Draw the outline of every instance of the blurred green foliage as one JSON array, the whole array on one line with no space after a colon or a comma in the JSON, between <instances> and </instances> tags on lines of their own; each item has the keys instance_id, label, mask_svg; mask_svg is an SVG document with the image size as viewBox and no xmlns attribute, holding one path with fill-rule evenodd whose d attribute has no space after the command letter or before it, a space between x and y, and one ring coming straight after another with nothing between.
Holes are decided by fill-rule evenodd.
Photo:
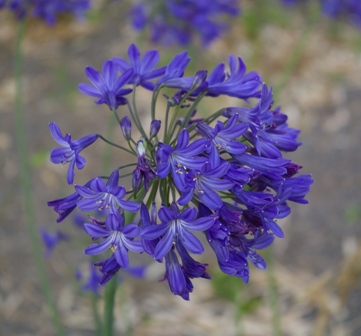
<instances>
[{"instance_id":1,"label":"blurred green foliage","mask_svg":"<svg viewBox=\"0 0 361 336\"><path fill-rule=\"evenodd\" d=\"M235 277L231 277L218 270L212 273L212 283L215 294L220 298L231 302L235 303L235 308L237 312L237 315L249 314L256 311L263 301L263 297L261 295L252 293L252 285L250 284L245 285L240 278Z\"/></svg>"}]
</instances>

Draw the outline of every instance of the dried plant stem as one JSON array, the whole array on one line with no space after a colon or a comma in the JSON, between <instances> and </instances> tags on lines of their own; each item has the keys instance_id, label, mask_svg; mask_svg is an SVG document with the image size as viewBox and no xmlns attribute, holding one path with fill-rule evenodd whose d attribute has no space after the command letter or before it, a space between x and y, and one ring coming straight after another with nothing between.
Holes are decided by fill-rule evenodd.
<instances>
[{"instance_id":1,"label":"dried plant stem","mask_svg":"<svg viewBox=\"0 0 361 336\"><path fill-rule=\"evenodd\" d=\"M26 145L27 140L25 136L26 132L22 99L22 85L21 81L22 69L22 43L24 35L26 23L25 18L19 22L16 42L15 59L15 64L14 68L15 74L16 91L15 96L15 117L16 139L21 179L21 185L26 223L31 243L33 256L36 266L41 288L45 297L49 310L56 335L65 335L59 316L57 308L51 292L51 289L47 274L44 260L41 249L42 244L40 238L36 222L32 199L30 177L30 171L28 161Z\"/></svg>"}]
</instances>

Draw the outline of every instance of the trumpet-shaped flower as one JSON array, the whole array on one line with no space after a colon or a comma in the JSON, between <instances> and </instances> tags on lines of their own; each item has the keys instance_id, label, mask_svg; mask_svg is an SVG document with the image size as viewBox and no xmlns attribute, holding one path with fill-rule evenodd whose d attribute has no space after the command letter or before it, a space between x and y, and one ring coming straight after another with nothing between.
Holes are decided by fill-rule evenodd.
<instances>
[{"instance_id":1,"label":"trumpet-shaped flower","mask_svg":"<svg viewBox=\"0 0 361 336\"><path fill-rule=\"evenodd\" d=\"M75 165L79 170L83 169L86 162L85 158L78 154L87 147L97 140L98 136L97 134L92 134L84 137L78 140L72 141L70 133L63 136L59 127L54 121L49 124L50 133L56 142L65 148L57 148L52 150L50 154L50 159L52 163L58 164L62 164L69 163L69 166L67 176L67 180L68 184L72 184L74 180L74 171Z\"/></svg>"},{"instance_id":2,"label":"trumpet-shaped flower","mask_svg":"<svg viewBox=\"0 0 361 336\"><path fill-rule=\"evenodd\" d=\"M133 73L129 83L133 84L137 86L140 85L145 88L152 91L155 85L151 80L162 76L165 72L166 67L154 68L157 64L159 60L159 52L155 50L151 50L145 53L142 60L141 58L139 50L135 44L131 44L128 50L128 54L129 62L121 58L117 57L113 58L113 62L117 65L118 69L123 73L129 70L129 69L133 69Z\"/></svg>"},{"instance_id":3,"label":"trumpet-shaped flower","mask_svg":"<svg viewBox=\"0 0 361 336\"><path fill-rule=\"evenodd\" d=\"M115 63L108 59L103 65L101 74L96 70L89 66L85 68L85 73L92 85L90 84L82 83L78 85L79 91L86 95L98 98L95 102L97 104L106 104L112 110L116 110L118 106L126 104L126 98L122 97L133 91L129 88L123 88L123 86L130 83L134 71L131 67L118 77L118 69Z\"/></svg>"},{"instance_id":4,"label":"trumpet-shaped flower","mask_svg":"<svg viewBox=\"0 0 361 336\"><path fill-rule=\"evenodd\" d=\"M121 268L127 268L129 264L128 250L138 253L144 252L141 242L134 240L139 234L140 230L138 226L133 223L125 225L124 215L117 213L111 213L107 216L104 227L94 223L85 223L84 226L85 231L94 239L104 238L100 243L91 245L86 248L85 253L89 255L95 255L100 254L108 249L113 251L116 261Z\"/></svg>"},{"instance_id":5,"label":"trumpet-shaped flower","mask_svg":"<svg viewBox=\"0 0 361 336\"><path fill-rule=\"evenodd\" d=\"M160 259L166 255L171 249L174 243L179 239L187 250L192 253L199 254L203 253L204 249L201 243L189 230L198 231L204 231L211 227L214 223L215 218L211 217L204 217L196 219L198 211L194 208L188 208L181 212L179 210L176 204L174 203L168 208L163 206L159 211L158 215L162 223L158 225L153 225L145 227L142 232L142 238L149 240L160 239L155 248L154 255L154 259Z\"/></svg>"},{"instance_id":6,"label":"trumpet-shaped flower","mask_svg":"<svg viewBox=\"0 0 361 336\"><path fill-rule=\"evenodd\" d=\"M76 185L75 188L78 193L83 198L76 205L83 211L105 210L114 214L118 212L118 207L127 211L136 212L141 208L139 203L132 201L123 200L126 194L125 188L121 186L118 186L119 174L118 170L114 170L105 185L104 180L98 177L91 180L87 186L80 186Z\"/></svg>"}]
</instances>

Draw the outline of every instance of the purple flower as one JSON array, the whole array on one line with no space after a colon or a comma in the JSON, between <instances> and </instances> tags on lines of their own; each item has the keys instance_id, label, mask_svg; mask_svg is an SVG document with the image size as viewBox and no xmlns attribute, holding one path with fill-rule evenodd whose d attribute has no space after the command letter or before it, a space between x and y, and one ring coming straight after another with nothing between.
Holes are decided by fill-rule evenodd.
<instances>
[{"instance_id":1,"label":"purple flower","mask_svg":"<svg viewBox=\"0 0 361 336\"><path fill-rule=\"evenodd\" d=\"M115 254L113 253L110 258L109 258L105 260L94 264L94 266L98 267L99 270L103 275L100 280L100 284L103 285L107 283L120 269L123 269L118 263L115 257ZM145 275L145 267L143 266L137 266L133 267L129 266L128 268L124 269L126 272L134 277L139 278L143 278Z\"/></svg>"},{"instance_id":2,"label":"purple flower","mask_svg":"<svg viewBox=\"0 0 361 336\"><path fill-rule=\"evenodd\" d=\"M173 250L170 250L165 256L165 264L166 268L165 279L167 279L170 289L173 294L181 296L185 300L189 300L189 295L193 290L193 286L191 282L184 272L178 260L177 256Z\"/></svg>"},{"instance_id":3,"label":"purple flower","mask_svg":"<svg viewBox=\"0 0 361 336\"><path fill-rule=\"evenodd\" d=\"M203 46L207 46L214 40L219 37L229 28L224 16L237 16L240 12L238 0L214 0L211 2L204 0L193 1L189 0L169 0L160 6L160 1L156 2L152 2L137 3L131 11L132 19L134 28L139 30L149 26L151 40L156 43L161 43L167 46L173 44L185 45L190 43L195 32L197 32Z\"/></svg>"},{"instance_id":4,"label":"purple flower","mask_svg":"<svg viewBox=\"0 0 361 336\"><path fill-rule=\"evenodd\" d=\"M262 156L251 155L247 153L245 153L238 155L233 155L233 157L238 163L246 165L255 170L275 180L283 180L282 175L287 173L286 165L290 163L291 160L280 158L276 159L272 159L261 157Z\"/></svg>"},{"instance_id":5,"label":"purple flower","mask_svg":"<svg viewBox=\"0 0 361 336\"><path fill-rule=\"evenodd\" d=\"M90 9L90 0L32 0L31 3L34 7L32 13L35 17L42 18L49 25L54 25L56 22L56 17L58 14L69 13L73 14L78 20L84 18L85 12Z\"/></svg>"},{"instance_id":6,"label":"purple flower","mask_svg":"<svg viewBox=\"0 0 361 336\"><path fill-rule=\"evenodd\" d=\"M246 256L241 252L231 251L229 255L229 257L227 261L218 259L218 263L221 270L223 272L229 275L234 276L241 278L244 283L248 283L249 279L249 268Z\"/></svg>"},{"instance_id":7,"label":"purple flower","mask_svg":"<svg viewBox=\"0 0 361 336\"><path fill-rule=\"evenodd\" d=\"M79 84L78 87L79 91L89 96L99 98L95 103L98 104L107 104L111 111L117 109L119 105L124 105L127 99L123 97L133 91L129 88L123 88L123 86L130 83L134 70L130 68L117 78L118 71L117 66L112 60L107 60L103 65L102 74L90 66L86 67L85 73L92 85L83 83Z\"/></svg>"},{"instance_id":8,"label":"purple flower","mask_svg":"<svg viewBox=\"0 0 361 336\"><path fill-rule=\"evenodd\" d=\"M120 122L120 126L124 137L126 141L130 141L131 140L131 136L132 126L130 119L129 120L128 116L124 116L121 120Z\"/></svg>"},{"instance_id":9,"label":"purple flower","mask_svg":"<svg viewBox=\"0 0 361 336\"><path fill-rule=\"evenodd\" d=\"M141 242L133 240L139 235L140 230L137 225L133 223L124 225L124 214L112 213L107 216L104 227L95 223L85 223L84 226L85 231L94 239L104 238L99 244L93 244L86 248L85 253L89 255L95 255L100 254L110 248L113 252L117 263L123 268L127 268L129 264L128 250L138 253L144 252Z\"/></svg>"},{"instance_id":10,"label":"purple flower","mask_svg":"<svg viewBox=\"0 0 361 336\"><path fill-rule=\"evenodd\" d=\"M46 257L50 256L56 246L62 241L67 241L71 238L66 234L58 230L56 233L49 233L45 228L41 228L40 231L42 241L46 249L45 254Z\"/></svg>"},{"instance_id":11,"label":"purple flower","mask_svg":"<svg viewBox=\"0 0 361 336\"><path fill-rule=\"evenodd\" d=\"M156 152L158 169L157 173L158 177L163 178L167 177L170 172L172 173L173 181L176 186L179 190L183 190L185 186L185 177L189 169L190 170L197 170L201 168L207 160L206 158L197 156L204 151L206 143L206 139L200 139L196 140L189 145L189 140L190 140L188 131L184 129L179 135L177 140L177 144L175 149L170 145L159 143L157 153Z\"/></svg>"},{"instance_id":12,"label":"purple flower","mask_svg":"<svg viewBox=\"0 0 361 336\"><path fill-rule=\"evenodd\" d=\"M337 0L321 0L322 10L324 13L332 18L344 17L348 19L360 28L361 26L361 3L357 0L343 0L345 1Z\"/></svg>"},{"instance_id":13,"label":"purple flower","mask_svg":"<svg viewBox=\"0 0 361 336\"><path fill-rule=\"evenodd\" d=\"M146 228L156 224L156 218L151 219L148 211L146 206L142 203L140 211L141 221L141 232L143 232ZM155 248L159 240L158 238L157 238L153 240L146 239L142 236L141 235L141 239L143 247L145 252L152 256L154 256L154 254ZM152 211L156 211L155 206L153 203L152 207ZM157 261L161 262L161 259ZM155 216L152 217L156 217L156 214Z\"/></svg>"},{"instance_id":14,"label":"purple flower","mask_svg":"<svg viewBox=\"0 0 361 336\"><path fill-rule=\"evenodd\" d=\"M94 264L94 266L98 267L99 270L103 275L100 281L100 284L103 285L107 283L110 279L114 277L117 272L121 269L121 267L118 263L115 257L115 254L113 253L110 258L109 258L105 260Z\"/></svg>"},{"instance_id":15,"label":"purple flower","mask_svg":"<svg viewBox=\"0 0 361 336\"><path fill-rule=\"evenodd\" d=\"M89 263L89 271L87 281L81 286L82 291L88 291L92 292L96 295L98 295L99 294L100 284L102 277L92 263Z\"/></svg>"},{"instance_id":16,"label":"purple flower","mask_svg":"<svg viewBox=\"0 0 361 336\"><path fill-rule=\"evenodd\" d=\"M281 0L282 3L286 6L290 6L294 5L299 2L300 3L305 1L303 0Z\"/></svg>"},{"instance_id":17,"label":"purple flower","mask_svg":"<svg viewBox=\"0 0 361 336\"><path fill-rule=\"evenodd\" d=\"M182 268L184 272L188 278L201 278L210 279L210 276L206 273L206 268L209 264L203 264L198 262L191 257L185 248L180 240L177 240L176 244L176 248L179 254L182 261Z\"/></svg>"},{"instance_id":18,"label":"purple flower","mask_svg":"<svg viewBox=\"0 0 361 336\"><path fill-rule=\"evenodd\" d=\"M118 206L122 209L131 212L137 212L141 206L138 202L123 200L126 194L125 188L121 186L118 186L119 174L118 170L114 170L110 176L106 184L104 182L101 178L97 177L90 181L88 185L84 186L80 186L76 185L75 188L79 195L83 197L77 204L80 210L90 212L98 209L103 210L105 209L113 214L118 212Z\"/></svg>"},{"instance_id":19,"label":"purple flower","mask_svg":"<svg viewBox=\"0 0 361 336\"><path fill-rule=\"evenodd\" d=\"M173 58L166 68L163 77L160 78L157 83L157 86L159 86L164 83L165 83L169 80L182 77L187 66L190 60L187 50L183 52L178 54L173 57Z\"/></svg>"},{"instance_id":20,"label":"purple flower","mask_svg":"<svg viewBox=\"0 0 361 336\"><path fill-rule=\"evenodd\" d=\"M253 97L260 97L259 87L261 83L261 78L259 74L255 72L251 72L245 75L246 70L246 66L240 57L236 58L234 55L230 55L229 58L230 74L225 73L225 67L224 63L219 64L207 78L208 87L207 88L207 95L209 96L216 97L220 95L226 95L243 99L247 99Z\"/></svg>"},{"instance_id":21,"label":"purple flower","mask_svg":"<svg viewBox=\"0 0 361 336\"><path fill-rule=\"evenodd\" d=\"M243 135L248 128L248 124L244 123L237 124L238 115L235 115L228 120L226 127L221 121L217 121L215 128L213 128L207 125L202 123L198 123L197 127L204 136L210 140L208 151L215 150L215 153L213 153L214 162L212 162L213 166L220 165L220 159L219 152L224 151L231 154L241 154L245 152L247 148L247 146L240 142L238 138Z\"/></svg>"},{"instance_id":22,"label":"purple flower","mask_svg":"<svg viewBox=\"0 0 361 336\"><path fill-rule=\"evenodd\" d=\"M161 125L161 121L159 120L152 120L150 127L150 133L149 138L150 140L154 138L158 133L160 129Z\"/></svg>"},{"instance_id":23,"label":"purple flower","mask_svg":"<svg viewBox=\"0 0 361 336\"><path fill-rule=\"evenodd\" d=\"M147 22L146 23L147 17L147 7L145 4L139 3L135 3L132 7L130 11L130 15L132 20L132 25L136 30L140 30L144 28Z\"/></svg>"},{"instance_id":24,"label":"purple flower","mask_svg":"<svg viewBox=\"0 0 361 336\"><path fill-rule=\"evenodd\" d=\"M74 192L74 193L66 197L59 199L54 200L47 203L48 206L53 207L54 211L58 213L57 223L62 221L76 208L77 204L82 198L82 197L78 192ZM84 185L87 186L88 184Z\"/></svg>"},{"instance_id":25,"label":"purple flower","mask_svg":"<svg viewBox=\"0 0 361 336\"><path fill-rule=\"evenodd\" d=\"M207 75L207 71L203 70L199 70L196 74L195 76L174 78L169 79L165 82L165 86L171 88L176 88L180 89L183 94L183 92L193 93L193 95L197 95L200 93L204 92L207 88L208 83L207 85L206 79Z\"/></svg>"},{"instance_id":26,"label":"purple flower","mask_svg":"<svg viewBox=\"0 0 361 336\"><path fill-rule=\"evenodd\" d=\"M206 248L197 235L204 235L215 254L219 267L224 273L241 278L246 284L249 280L249 263L262 270L268 266L258 251L267 247L276 239L285 236L277 221L290 214L289 202L307 203L306 196L313 181L310 175L297 175L302 167L283 157L283 151L294 151L299 147L298 130L288 127L286 116L279 107L273 108L273 89L262 83L257 72L246 73L246 68L241 58L230 55L228 74L224 64L219 64L207 78L207 70L200 70L192 77L182 77L190 59L186 51L175 56L165 68L156 68L159 56L157 51L151 50L142 57L134 44L128 48L129 62L119 58L104 63L102 75L88 66L87 74L94 86L82 84L78 87L87 94L96 96L99 103L106 103L113 111L130 149L102 138L107 143L134 155L135 161L123 162L120 155L120 167L114 170L109 177L96 177L83 186L75 185L75 193L48 203L59 214L58 221L63 221L76 207L85 212L102 211L88 216L84 225L85 230L96 242L86 248L85 254L96 255L106 251L107 257L95 265L103 276L95 281L105 284L121 269L130 268L129 251L148 254L161 264L165 260L165 272L163 280L167 280L171 291L187 301L193 289L192 278L209 278L206 264L193 259L193 254L202 254ZM209 9L230 14L235 0L210 1L169 0L164 5L175 10L174 16L200 26L201 34L210 37L220 31L207 26ZM74 167L78 161L81 169L83 165L78 153L100 135L89 136L72 143L69 135L63 136L54 123L51 127L54 138L66 148L53 151L58 163L70 161L73 181ZM248 107L225 107L200 118L196 117L202 98L208 96L227 95L248 102ZM144 130L140 113L136 106L138 85L154 91L148 106L151 118L149 136ZM126 115L119 116L115 109L122 103L127 104L132 121L141 135L137 142L132 139L132 124ZM119 174L131 176L132 190L127 191L119 182ZM147 20L158 8L145 7L137 25L142 26L142 20ZM136 222L125 225L126 211L135 213L140 210ZM158 99L166 97L164 119L160 117ZM123 96L132 90L122 88L127 84L133 85L133 98L129 101ZM163 141L159 142L160 118L165 123ZM189 29L176 28L180 37L188 38ZM259 98L255 104L250 105L247 98ZM173 23L167 24L163 21L163 27L174 27ZM194 8L202 9L203 13L193 13ZM163 203L157 212L157 200ZM89 279L90 288L97 290Z\"/></svg>"},{"instance_id":27,"label":"purple flower","mask_svg":"<svg viewBox=\"0 0 361 336\"><path fill-rule=\"evenodd\" d=\"M150 181L156 178L156 174L149 161L145 155L146 153L143 139L137 142L136 150L138 158L137 168L132 172L132 182L133 191L136 195L143 184L146 193L149 189Z\"/></svg>"},{"instance_id":28,"label":"purple flower","mask_svg":"<svg viewBox=\"0 0 361 336\"><path fill-rule=\"evenodd\" d=\"M0 9L5 6L15 13L19 20L26 15L27 9L32 16L43 19L48 25L54 25L56 22L56 17L60 14L64 14L69 13L73 15L78 19L82 19L84 16L86 11L90 9L90 0L2 0L0 3Z\"/></svg>"},{"instance_id":29,"label":"purple flower","mask_svg":"<svg viewBox=\"0 0 361 336\"><path fill-rule=\"evenodd\" d=\"M142 230L142 237L148 240L152 240L162 237L155 248L154 255L154 259L160 259L166 255L171 249L176 240L179 239L187 250L192 253L197 254L203 253L204 249L201 243L189 230L200 231L204 231L211 227L214 223L215 218L209 217L204 217L196 219L198 211L194 208L188 208L181 212L179 210L176 204L174 203L168 208L163 206L159 211L158 215L162 223L158 225L154 225L148 226Z\"/></svg>"},{"instance_id":30,"label":"purple flower","mask_svg":"<svg viewBox=\"0 0 361 336\"><path fill-rule=\"evenodd\" d=\"M69 185L73 183L74 179L74 169L75 165L79 170L83 169L86 162L85 158L79 155L82 150L90 145L97 140L98 136L97 134L92 134L84 137L78 140L72 141L70 133L63 136L60 129L54 121L49 124L50 133L56 142L65 148L57 148L52 150L50 154L50 159L52 163L59 164L64 164L69 162L69 166L67 176L67 181Z\"/></svg>"},{"instance_id":31,"label":"purple flower","mask_svg":"<svg viewBox=\"0 0 361 336\"><path fill-rule=\"evenodd\" d=\"M133 69L133 73L129 83L133 84L137 86L140 85L145 88L152 91L154 88L155 84L150 81L151 80L162 76L165 72L166 67L158 68L154 68L159 60L159 52L155 50L151 50L145 53L143 59L141 59L139 50L135 44L131 44L128 50L129 63L123 59L118 57L113 58L113 62L117 65L118 69L123 73L129 70L129 69Z\"/></svg>"},{"instance_id":32,"label":"purple flower","mask_svg":"<svg viewBox=\"0 0 361 336\"><path fill-rule=\"evenodd\" d=\"M201 202L211 209L216 210L223 206L223 202L217 191L224 191L229 190L235 185L232 181L223 178L227 173L230 166L229 163L224 161L219 165L214 167L210 164L205 164L200 171L189 175L187 179L187 185L183 190L182 195L177 202L180 206L189 203L194 193L196 192Z\"/></svg>"}]
</instances>

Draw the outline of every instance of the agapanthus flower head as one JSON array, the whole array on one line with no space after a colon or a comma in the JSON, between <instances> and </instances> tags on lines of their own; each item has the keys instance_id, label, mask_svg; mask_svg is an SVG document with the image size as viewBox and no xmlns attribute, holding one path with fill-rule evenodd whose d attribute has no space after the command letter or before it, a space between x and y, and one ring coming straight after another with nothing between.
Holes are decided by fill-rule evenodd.
<instances>
[{"instance_id":1,"label":"agapanthus flower head","mask_svg":"<svg viewBox=\"0 0 361 336\"><path fill-rule=\"evenodd\" d=\"M331 18L337 20L342 19L348 21L353 24L359 28L361 28L361 2L358 0L318 0L322 13ZM289 7L296 5L311 5L312 1L298 0L282 0L282 4Z\"/></svg>"},{"instance_id":2,"label":"agapanthus flower head","mask_svg":"<svg viewBox=\"0 0 361 336\"><path fill-rule=\"evenodd\" d=\"M56 23L56 19L57 15L61 14L68 13L72 14L76 19L80 19L84 18L84 13L90 9L90 0L33 0L34 7L32 13L35 17L42 18L49 25L53 25Z\"/></svg>"},{"instance_id":3,"label":"agapanthus flower head","mask_svg":"<svg viewBox=\"0 0 361 336\"><path fill-rule=\"evenodd\" d=\"M24 17L28 13L33 16L37 18L42 19L50 26L55 24L58 16L64 14L69 14L73 15L76 19L80 20L84 18L85 14L90 8L90 0L3 0L0 4L0 8L7 8L16 13L17 17L20 19Z\"/></svg>"},{"instance_id":4,"label":"agapanthus flower head","mask_svg":"<svg viewBox=\"0 0 361 336\"><path fill-rule=\"evenodd\" d=\"M141 30L148 26L150 31L149 35L152 42L159 43L167 46L174 44L185 45L191 43L195 30L198 34L202 45L206 46L225 33L229 26L227 22L227 16L237 16L241 12L238 0L216 0L212 1L202 0L195 1L187 0L170 0L164 1L154 0L138 2L133 6L130 12L133 26L137 30Z\"/></svg>"},{"instance_id":5,"label":"agapanthus flower head","mask_svg":"<svg viewBox=\"0 0 361 336\"><path fill-rule=\"evenodd\" d=\"M350 21L357 26L361 28L361 3L357 0L320 0L321 2L322 10L324 13L332 18L345 18Z\"/></svg>"},{"instance_id":6,"label":"agapanthus flower head","mask_svg":"<svg viewBox=\"0 0 361 336\"><path fill-rule=\"evenodd\" d=\"M100 135L92 136L98 138L133 157L128 163L123 155L115 156L119 163L109 176L97 176L84 185L75 185L75 193L48 203L59 214L58 221L62 221L76 208L84 212L102 211L88 216L84 228L94 242L84 250L87 255L107 254L107 258L95 264L102 275L100 283L105 284L121 270L131 268L130 253L142 253L150 256L157 262L165 264L164 280L168 282L170 291L188 301L193 288L192 278L210 279L206 264L194 259L192 255L202 255L208 242L221 271L229 275L239 277L245 283L249 282L250 273L249 262L259 269L266 269L266 262L258 252L273 243L275 237L282 238L284 233L278 220L291 214L290 202L302 204L307 203L306 196L313 181L309 174L300 175L301 166L284 157L283 152L295 151L301 144L298 140L299 130L288 127L286 116L279 107L274 108L272 89L262 82L259 73L248 72L241 58L230 55L228 73L223 63L216 66L210 74L205 70L198 70L194 76L184 76L190 59L187 52L178 53L168 65L156 69L158 52L151 50L141 59L139 49L132 44L128 50L129 62L121 59L105 62L102 76L93 69L87 69L95 88L83 83L80 88L88 94L95 96L112 109L128 147L113 142ZM203 98L216 99L222 94L236 98L241 104L223 108L196 119L197 109ZM52 125L56 140L66 148L62 149L63 161L76 162L80 150L87 146L92 137L79 139L80 145L74 148L69 135L63 137L58 129ZM137 85L153 91L149 108L150 124L145 128L137 107ZM164 97L163 89L167 90L165 112L159 112L158 97ZM122 101L127 103L128 112L119 117L116 108ZM122 87L127 84L133 85L132 98L128 100L122 96L132 90ZM120 185L120 179L131 176L131 187ZM256 102L251 105L247 98L255 98ZM206 240L201 240L199 235L205 235Z\"/></svg>"}]
</instances>

